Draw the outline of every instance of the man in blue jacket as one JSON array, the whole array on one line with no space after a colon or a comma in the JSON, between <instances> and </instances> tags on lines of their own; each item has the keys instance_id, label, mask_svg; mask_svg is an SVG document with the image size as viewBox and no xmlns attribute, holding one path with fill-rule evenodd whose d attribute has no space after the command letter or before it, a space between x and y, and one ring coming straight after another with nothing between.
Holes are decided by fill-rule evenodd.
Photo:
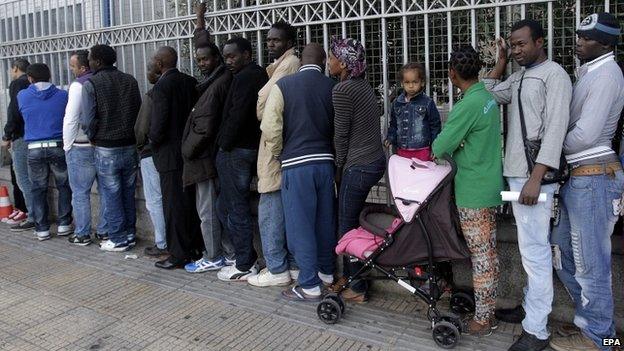
<instances>
[{"instance_id":1,"label":"man in blue jacket","mask_svg":"<svg viewBox=\"0 0 624 351\"><path fill-rule=\"evenodd\" d=\"M50 172L54 175L56 186L59 192L58 201L58 235L70 235L72 231L71 224L71 191L69 185L67 167L62 142L62 135L63 119L68 99L68 92L59 89L49 82L51 75L48 65L37 63L29 66L26 73L31 85L17 94L19 109L24 119L25 131L24 139L28 145L28 171L30 180L32 184L32 212L35 223L35 234L39 240L46 240L50 238L50 224L48 218L49 211L47 197Z\"/></svg>"}]
</instances>

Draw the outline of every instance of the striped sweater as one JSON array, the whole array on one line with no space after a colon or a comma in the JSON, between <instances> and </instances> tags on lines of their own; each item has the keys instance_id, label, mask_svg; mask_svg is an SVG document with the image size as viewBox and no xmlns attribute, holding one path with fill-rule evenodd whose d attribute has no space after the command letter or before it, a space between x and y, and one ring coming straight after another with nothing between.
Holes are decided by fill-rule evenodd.
<instances>
[{"instance_id":1,"label":"striped sweater","mask_svg":"<svg viewBox=\"0 0 624 351\"><path fill-rule=\"evenodd\" d=\"M352 166L369 165L385 155L382 147L380 118L381 114L374 91L370 84L365 79L350 79L339 83L333 88L333 103L335 111L334 124L335 133L334 140L336 156L335 160L337 167L345 170Z\"/></svg>"}]
</instances>

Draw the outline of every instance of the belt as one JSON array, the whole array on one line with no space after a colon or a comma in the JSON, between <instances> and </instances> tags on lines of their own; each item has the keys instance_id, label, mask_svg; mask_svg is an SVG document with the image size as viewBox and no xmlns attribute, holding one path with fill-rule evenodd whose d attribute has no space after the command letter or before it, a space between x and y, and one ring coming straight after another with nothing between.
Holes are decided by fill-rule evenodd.
<instances>
[{"instance_id":1,"label":"belt","mask_svg":"<svg viewBox=\"0 0 624 351\"><path fill-rule=\"evenodd\" d=\"M32 142L28 144L28 149L46 148L61 147L62 143L61 142L53 141L43 141L41 142Z\"/></svg>"},{"instance_id":2,"label":"belt","mask_svg":"<svg viewBox=\"0 0 624 351\"><path fill-rule=\"evenodd\" d=\"M607 163L591 165L586 165L571 169L570 174L572 176L582 176L601 175L605 174L613 177L616 171L622 170L622 166L620 162L610 162L612 163Z\"/></svg>"}]
</instances>

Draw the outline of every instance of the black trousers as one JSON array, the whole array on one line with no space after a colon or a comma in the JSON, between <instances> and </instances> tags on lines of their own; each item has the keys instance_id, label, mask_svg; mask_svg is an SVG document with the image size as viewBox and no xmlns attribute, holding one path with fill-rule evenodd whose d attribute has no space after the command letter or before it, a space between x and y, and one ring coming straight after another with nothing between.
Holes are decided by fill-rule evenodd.
<instances>
[{"instance_id":1,"label":"black trousers","mask_svg":"<svg viewBox=\"0 0 624 351\"><path fill-rule=\"evenodd\" d=\"M22 211L23 212L28 212L28 210L24 199L23 194L16 182L16 176L14 172L13 165L11 165L10 168L11 181L13 189L14 207L18 210Z\"/></svg>"},{"instance_id":2,"label":"black trousers","mask_svg":"<svg viewBox=\"0 0 624 351\"><path fill-rule=\"evenodd\" d=\"M178 263L187 262L198 259L202 256L203 246L203 241L201 233L200 220L196 208L195 186L184 187L182 180L182 170L173 170L175 171L163 172L159 172L166 229L166 234L167 248L171 256L171 261Z\"/></svg>"}]
</instances>

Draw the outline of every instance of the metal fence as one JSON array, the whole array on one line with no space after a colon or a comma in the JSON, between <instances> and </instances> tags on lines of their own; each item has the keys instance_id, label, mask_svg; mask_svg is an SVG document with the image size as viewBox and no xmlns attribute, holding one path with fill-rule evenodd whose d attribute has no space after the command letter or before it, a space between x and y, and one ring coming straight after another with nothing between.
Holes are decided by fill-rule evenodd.
<instances>
[{"instance_id":1,"label":"metal fence","mask_svg":"<svg viewBox=\"0 0 624 351\"><path fill-rule=\"evenodd\" d=\"M495 37L508 35L512 22L528 17L541 21L547 30L547 56L562 64L571 75L577 62L574 57L575 28L584 16L592 12L609 11L624 20L624 1L620 0L522 0L229 0L208 0L207 25L218 45L233 35L242 35L254 43L254 54L259 64L266 65L269 59L263 40L270 25L277 20L285 20L299 28L299 46L315 40L327 48L331 35L357 37L365 44L369 66L368 78L377 91L380 102L386 109L397 87L396 74L402 64L412 60L424 63L428 73L427 91L437 102L442 111L448 110L458 96L447 78L447 58L454 45L471 44L480 51L487 66L492 66L496 56ZM73 50L87 48L97 43L113 45L118 51L118 67L138 78L144 91L149 87L145 74L146 61L159 45L169 45L177 49L181 70L191 74L196 73L192 52L191 38L194 27L193 0L5 0L0 3L0 71L1 111L5 111L6 95L9 79L7 72L11 61L18 57L26 57L32 62L45 62L51 66L54 84L66 86L72 79L68 66L69 55Z\"/></svg>"}]
</instances>

